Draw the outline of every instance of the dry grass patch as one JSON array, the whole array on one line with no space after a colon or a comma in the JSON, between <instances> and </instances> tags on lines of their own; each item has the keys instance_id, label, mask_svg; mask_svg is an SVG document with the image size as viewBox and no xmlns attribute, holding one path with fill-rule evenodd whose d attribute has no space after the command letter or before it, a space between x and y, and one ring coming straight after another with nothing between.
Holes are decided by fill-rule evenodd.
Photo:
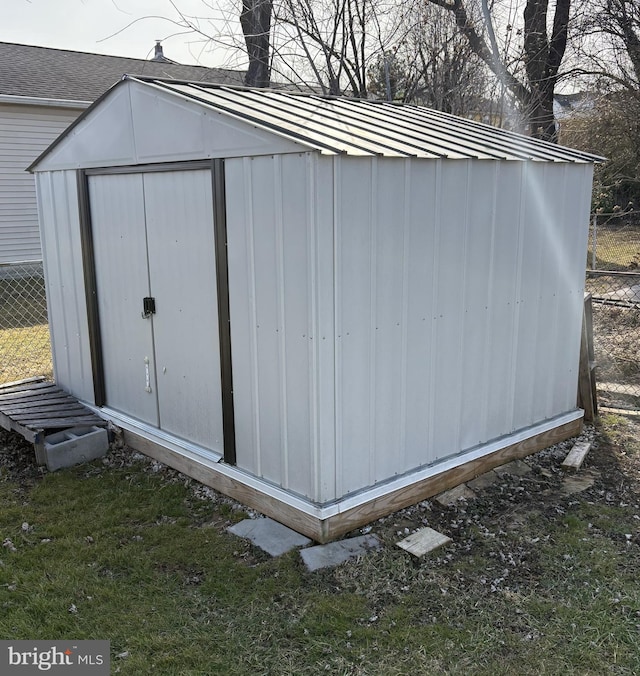
<instances>
[{"instance_id":1,"label":"dry grass patch","mask_svg":"<svg viewBox=\"0 0 640 676\"><path fill-rule=\"evenodd\" d=\"M596 252L596 269L620 271L625 270L638 271L640 264L640 227L632 225L621 226L617 225L599 225L597 229ZM592 255L593 242L590 241L586 267L591 269L593 260Z\"/></svg>"},{"instance_id":2,"label":"dry grass patch","mask_svg":"<svg viewBox=\"0 0 640 676\"><path fill-rule=\"evenodd\" d=\"M52 378L52 367L51 350L49 329L46 323L32 326L6 329L0 330L0 384L34 376L42 375L48 378Z\"/></svg>"}]
</instances>

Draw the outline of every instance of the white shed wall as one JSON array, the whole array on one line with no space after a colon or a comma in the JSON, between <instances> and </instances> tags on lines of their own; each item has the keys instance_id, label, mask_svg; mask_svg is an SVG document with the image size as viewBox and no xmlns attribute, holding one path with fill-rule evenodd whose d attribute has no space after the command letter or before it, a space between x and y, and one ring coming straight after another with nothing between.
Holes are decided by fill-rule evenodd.
<instances>
[{"instance_id":1,"label":"white shed wall","mask_svg":"<svg viewBox=\"0 0 640 676\"><path fill-rule=\"evenodd\" d=\"M82 111L45 106L0 104L0 263L16 262L41 259L41 253L34 177L25 170Z\"/></svg>"},{"instance_id":2,"label":"white shed wall","mask_svg":"<svg viewBox=\"0 0 640 676\"><path fill-rule=\"evenodd\" d=\"M41 229L43 256L46 276L48 308L55 381L62 387L84 402L94 403L93 381L91 363L80 235L76 173L71 171L36 174L37 190Z\"/></svg>"},{"instance_id":3,"label":"white shed wall","mask_svg":"<svg viewBox=\"0 0 640 676\"><path fill-rule=\"evenodd\" d=\"M310 152L226 160L226 186L230 304L237 458L238 468L319 504L328 502L575 409L591 165L460 160L448 161L325 157ZM75 171L59 171L37 174L42 233L47 275L56 381L82 400L93 403L93 394L78 217Z\"/></svg>"},{"instance_id":4,"label":"white shed wall","mask_svg":"<svg viewBox=\"0 0 640 676\"><path fill-rule=\"evenodd\" d=\"M226 185L231 327L237 456L238 467L315 501L324 502L334 497L334 344L332 163L318 161L317 155L303 154L248 158L226 161Z\"/></svg>"},{"instance_id":5,"label":"white shed wall","mask_svg":"<svg viewBox=\"0 0 640 676\"><path fill-rule=\"evenodd\" d=\"M336 277L336 493L338 497L575 409L585 254L592 166L588 165L507 162L390 160L335 158L336 207L335 222Z\"/></svg>"}]
</instances>

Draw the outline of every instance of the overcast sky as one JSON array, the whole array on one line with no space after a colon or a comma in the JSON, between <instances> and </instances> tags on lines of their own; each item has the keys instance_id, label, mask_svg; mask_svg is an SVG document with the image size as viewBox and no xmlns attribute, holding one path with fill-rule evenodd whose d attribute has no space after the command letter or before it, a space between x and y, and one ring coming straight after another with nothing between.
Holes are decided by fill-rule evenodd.
<instances>
[{"instance_id":1,"label":"overcast sky","mask_svg":"<svg viewBox=\"0 0 640 676\"><path fill-rule=\"evenodd\" d=\"M185 30L160 17L180 19L169 0L0 0L0 41L117 55L146 59L152 57L155 39L162 39L165 56L177 62L213 66L238 66L229 52L204 40L193 33L176 35ZM239 26L233 6L241 3L231 0L174 0L175 5L207 34L220 33L227 34L234 29L238 32ZM230 27L221 20L221 11L212 7L229 6ZM218 19L212 25L209 18Z\"/></svg>"}]
</instances>

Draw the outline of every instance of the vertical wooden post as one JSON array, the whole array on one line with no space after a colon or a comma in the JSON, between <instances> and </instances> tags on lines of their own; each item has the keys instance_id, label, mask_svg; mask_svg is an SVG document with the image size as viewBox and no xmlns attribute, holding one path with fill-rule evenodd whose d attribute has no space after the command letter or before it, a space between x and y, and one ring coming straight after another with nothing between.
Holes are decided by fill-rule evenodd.
<instances>
[{"instance_id":1,"label":"vertical wooden post","mask_svg":"<svg viewBox=\"0 0 640 676\"><path fill-rule=\"evenodd\" d=\"M597 413L597 401L593 339L592 301L591 293L585 294L582 327L579 369L578 396L578 405L585 410L584 419L589 422L593 421Z\"/></svg>"}]
</instances>

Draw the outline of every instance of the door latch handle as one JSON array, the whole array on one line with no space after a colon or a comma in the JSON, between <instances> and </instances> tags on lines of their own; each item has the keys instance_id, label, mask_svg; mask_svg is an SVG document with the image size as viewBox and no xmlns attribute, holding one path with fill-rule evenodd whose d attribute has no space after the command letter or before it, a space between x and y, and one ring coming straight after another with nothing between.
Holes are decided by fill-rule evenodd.
<instances>
[{"instance_id":1,"label":"door latch handle","mask_svg":"<svg viewBox=\"0 0 640 676\"><path fill-rule=\"evenodd\" d=\"M143 300L143 311L141 314L142 318L145 319L156 313L155 298L151 297L145 297Z\"/></svg>"}]
</instances>

